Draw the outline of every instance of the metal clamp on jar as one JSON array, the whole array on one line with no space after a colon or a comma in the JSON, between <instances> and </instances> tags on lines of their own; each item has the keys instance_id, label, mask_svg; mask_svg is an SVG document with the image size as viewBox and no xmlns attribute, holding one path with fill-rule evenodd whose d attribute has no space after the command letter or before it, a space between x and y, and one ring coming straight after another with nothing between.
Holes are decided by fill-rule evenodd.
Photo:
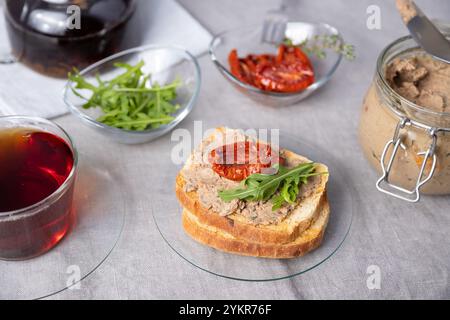
<instances>
[{"instance_id":1,"label":"metal clamp on jar","mask_svg":"<svg viewBox=\"0 0 450 320\"><path fill-rule=\"evenodd\" d=\"M420 199L420 188L432 178L436 168L437 157L435 152L438 136L437 138L437 133L443 129L432 128L404 117L399 122L396 128L393 139L387 143L382 153L380 162L382 168L383 174L377 182L376 185L378 190L385 193L406 201L413 202L418 202ZM427 131L431 138L431 142L427 150L417 153L418 156L422 156L423 158L422 162L415 186L413 190L409 190L389 182L389 175L399 147L406 149L405 145L402 142L400 131L408 126L413 126ZM425 171L427 164L430 159L432 159L432 164L428 174L424 176ZM393 150L386 166L386 159L388 151L392 146ZM389 188L385 188L387 184Z\"/></svg>"},{"instance_id":2,"label":"metal clamp on jar","mask_svg":"<svg viewBox=\"0 0 450 320\"><path fill-rule=\"evenodd\" d=\"M381 53L377 63L377 69L374 80L364 100L359 132L360 140L364 152L369 161L381 172L381 176L376 183L377 190L408 202L416 202L420 200L421 193L434 195L441 194L450 194L450 112L440 112L423 107L410 101L399 94L391 87L386 79L386 68L394 59L424 54L411 37L404 37L392 43Z\"/></svg>"}]
</instances>

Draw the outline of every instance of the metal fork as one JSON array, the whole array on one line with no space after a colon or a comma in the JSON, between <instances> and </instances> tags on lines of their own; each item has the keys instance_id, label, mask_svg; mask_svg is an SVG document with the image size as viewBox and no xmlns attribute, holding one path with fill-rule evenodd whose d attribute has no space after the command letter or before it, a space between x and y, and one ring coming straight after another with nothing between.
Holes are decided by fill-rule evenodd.
<instances>
[{"instance_id":1,"label":"metal fork","mask_svg":"<svg viewBox=\"0 0 450 320\"><path fill-rule=\"evenodd\" d=\"M284 40L287 26L288 18L286 11L287 6L283 0L282 3L278 9L270 10L267 13L263 23L263 28L261 38L261 42L265 43L274 44L280 44Z\"/></svg>"}]
</instances>

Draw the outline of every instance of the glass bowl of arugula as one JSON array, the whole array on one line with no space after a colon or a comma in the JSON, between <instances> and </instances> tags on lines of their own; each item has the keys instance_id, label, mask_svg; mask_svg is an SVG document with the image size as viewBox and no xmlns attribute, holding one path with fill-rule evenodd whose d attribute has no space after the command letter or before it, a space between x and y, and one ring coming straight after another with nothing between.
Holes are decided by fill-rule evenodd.
<instances>
[{"instance_id":1,"label":"glass bowl of arugula","mask_svg":"<svg viewBox=\"0 0 450 320\"><path fill-rule=\"evenodd\" d=\"M136 144L151 141L169 132L191 112L198 96L201 80L200 69L196 58L189 52L181 48L169 46L148 45L127 50L109 57L96 63L81 71L75 70L69 74L69 80L65 87L64 94L64 101L73 114L100 133L105 135L118 142L128 144Z\"/></svg>"},{"instance_id":2,"label":"glass bowl of arugula","mask_svg":"<svg viewBox=\"0 0 450 320\"><path fill-rule=\"evenodd\" d=\"M337 69L342 59L354 60L355 56L355 48L345 42L337 29L325 23L293 22L287 22L284 40L280 43L262 41L263 31L263 24L241 27L225 31L216 35L210 43L209 52L211 59L223 76L237 89L252 99L262 104L276 107L295 104L309 96L327 83ZM236 49L240 64L241 73L248 74L250 79L257 77L254 70L258 68L256 60L252 62L256 65L252 68L248 65L243 65L244 61L252 55L254 60L258 56L276 55L279 47L282 44L288 47L297 47L309 58L314 74L314 81L305 88L290 92L279 92L264 90L242 79L246 75L237 76L233 71L231 53ZM274 76L270 81L284 81L288 83L293 80L295 76L289 77ZM262 74L263 78L267 74Z\"/></svg>"}]
</instances>

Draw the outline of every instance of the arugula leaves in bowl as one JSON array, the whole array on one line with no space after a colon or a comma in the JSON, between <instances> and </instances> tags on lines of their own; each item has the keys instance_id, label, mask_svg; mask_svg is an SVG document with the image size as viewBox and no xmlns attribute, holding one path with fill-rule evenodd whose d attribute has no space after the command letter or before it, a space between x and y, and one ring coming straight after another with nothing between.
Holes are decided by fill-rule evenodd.
<instances>
[{"instance_id":1,"label":"arugula leaves in bowl","mask_svg":"<svg viewBox=\"0 0 450 320\"><path fill-rule=\"evenodd\" d=\"M123 69L124 72L110 80L102 80L98 74L96 77L96 84L88 82L77 70L69 75L69 80L75 84L72 88L73 93L86 102L81 106L85 109L94 108L101 108L103 114L96 120L112 127L129 130L143 131L150 128L157 128L174 120L173 114L180 108L180 105L174 102L177 96L176 89L180 86L181 82L178 78L170 83L162 86L157 82L152 82L151 75L145 73L142 69L145 63L141 60L139 63L133 66L129 64L118 62L114 63L115 67ZM92 92L89 99L77 90L87 90Z\"/></svg>"}]
</instances>

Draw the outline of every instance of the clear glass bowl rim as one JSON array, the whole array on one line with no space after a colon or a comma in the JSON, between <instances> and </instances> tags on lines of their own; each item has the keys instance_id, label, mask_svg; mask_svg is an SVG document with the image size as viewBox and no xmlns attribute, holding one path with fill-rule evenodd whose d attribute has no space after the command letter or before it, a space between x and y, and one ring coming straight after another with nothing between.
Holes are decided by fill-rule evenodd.
<instances>
[{"instance_id":1,"label":"clear glass bowl rim","mask_svg":"<svg viewBox=\"0 0 450 320\"><path fill-rule=\"evenodd\" d=\"M20 120L31 121L48 125L60 131L57 135L65 140L68 144L73 154L73 166L68 176L64 182L60 187L47 197L40 201L30 206L12 211L4 212L0 212L0 221L5 218L18 217L22 215L32 215L40 211L44 207L56 202L70 186L74 179L77 171L78 163L78 151L70 135L60 126L54 122L43 118L30 116L0 116L0 122L3 120Z\"/></svg>"},{"instance_id":2,"label":"clear glass bowl rim","mask_svg":"<svg viewBox=\"0 0 450 320\"><path fill-rule=\"evenodd\" d=\"M196 84L193 94L183 110L175 119L168 124L159 127L155 129L149 129L141 131L136 131L117 128L106 125L92 118L79 110L79 108L72 104L68 97L68 92L72 89L70 79L66 84L63 91L63 99L65 103L71 111L74 114L82 120L98 128L121 134L142 135L146 135L150 133L159 133L164 134L168 128L172 128L181 122L190 112L199 94L201 83L201 73L199 64L195 56L186 49L179 46L167 45L149 44L125 50L105 58L91 65L80 71L80 75L84 75L89 72L112 60L129 54L161 49L172 50L182 53L194 65Z\"/></svg>"}]
</instances>

